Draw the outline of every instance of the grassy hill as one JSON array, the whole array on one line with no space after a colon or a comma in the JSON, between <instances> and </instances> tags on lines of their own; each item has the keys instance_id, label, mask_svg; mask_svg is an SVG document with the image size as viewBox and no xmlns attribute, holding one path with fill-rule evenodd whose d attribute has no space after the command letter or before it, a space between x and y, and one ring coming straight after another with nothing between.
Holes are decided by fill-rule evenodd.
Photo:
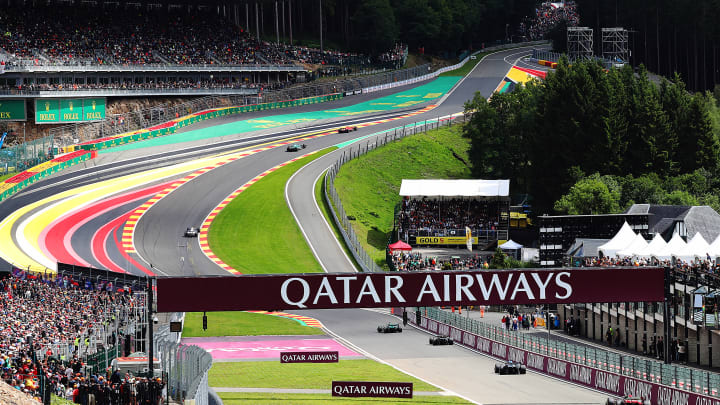
<instances>
[{"instance_id":1,"label":"grassy hill","mask_svg":"<svg viewBox=\"0 0 720 405\"><path fill-rule=\"evenodd\" d=\"M390 234L393 228L393 218L395 206L402 201L398 194L402 179L466 179L471 177L468 154L470 146L469 140L462 137L462 127L458 125L450 128L444 128L408 137L375 150L349 162L340 170L336 179L335 186L348 216L354 216L353 227L366 250L379 265L385 266L385 248Z\"/></svg>"}]
</instances>

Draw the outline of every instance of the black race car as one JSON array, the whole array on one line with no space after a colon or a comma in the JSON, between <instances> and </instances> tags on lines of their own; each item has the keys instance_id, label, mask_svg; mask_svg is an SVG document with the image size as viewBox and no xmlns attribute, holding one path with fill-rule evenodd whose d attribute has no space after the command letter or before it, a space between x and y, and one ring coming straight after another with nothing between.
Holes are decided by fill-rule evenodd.
<instances>
[{"instance_id":1,"label":"black race car","mask_svg":"<svg viewBox=\"0 0 720 405\"><path fill-rule=\"evenodd\" d=\"M434 336L429 338L429 343L432 345L453 345L454 343L452 339L448 336Z\"/></svg>"},{"instance_id":2,"label":"black race car","mask_svg":"<svg viewBox=\"0 0 720 405\"><path fill-rule=\"evenodd\" d=\"M199 232L199 229L196 227L188 227L185 232L184 235L186 237L197 237Z\"/></svg>"},{"instance_id":3,"label":"black race car","mask_svg":"<svg viewBox=\"0 0 720 405\"><path fill-rule=\"evenodd\" d=\"M510 374L526 374L526 366L520 363L511 361L508 361L504 363L496 363L494 370L495 373L503 375Z\"/></svg>"},{"instance_id":4,"label":"black race car","mask_svg":"<svg viewBox=\"0 0 720 405\"><path fill-rule=\"evenodd\" d=\"M645 399L641 397L626 396L622 398L608 398L605 405L651 405L651 401L649 399Z\"/></svg>"},{"instance_id":5,"label":"black race car","mask_svg":"<svg viewBox=\"0 0 720 405\"><path fill-rule=\"evenodd\" d=\"M377 327L378 334L379 333L401 333L402 329L400 325L398 324L389 323L386 325L381 325Z\"/></svg>"},{"instance_id":6,"label":"black race car","mask_svg":"<svg viewBox=\"0 0 720 405\"><path fill-rule=\"evenodd\" d=\"M304 144L290 144L292 145L288 145L286 149L287 152L295 152L306 148L306 145Z\"/></svg>"},{"instance_id":7,"label":"black race car","mask_svg":"<svg viewBox=\"0 0 720 405\"><path fill-rule=\"evenodd\" d=\"M357 126L345 126L347 127L342 127L338 129L338 133L347 133L358 130L357 129Z\"/></svg>"}]
</instances>

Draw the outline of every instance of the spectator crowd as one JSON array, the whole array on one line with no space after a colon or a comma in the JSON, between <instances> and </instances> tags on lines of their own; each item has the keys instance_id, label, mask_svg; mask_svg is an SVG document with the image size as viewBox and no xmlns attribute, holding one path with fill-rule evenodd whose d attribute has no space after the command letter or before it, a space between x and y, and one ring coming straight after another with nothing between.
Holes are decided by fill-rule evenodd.
<instances>
[{"instance_id":1,"label":"spectator crowd","mask_svg":"<svg viewBox=\"0 0 720 405\"><path fill-rule=\"evenodd\" d=\"M143 65L162 64L185 65L230 64L286 64L297 63L317 65L368 65L373 61L367 56L350 53L259 41L243 29L226 20L209 8L196 7L192 9L155 7L139 7L110 2L100 7L68 3L40 4L36 6L25 3L21 6L7 5L0 16L0 47L10 56L5 66L24 65ZM377 62L395 62L403 58L406 47L397 46L381 56Z\"/></svg>"},{"instance_id":2,"label":"spectator crowd","mask_svg":"<svg viewBox=\"0 0 720 405\"><path fill-rule=\"evenodd\" d=\"M577 4L573 1L563 1L559 2L542 2L535 10L535 15L524 20L521 24L519 30L521 35L525 36L531 40L537 40L544 39L547 33L563 20L567 22L567 26L575 27L579 25L579 14L577 10Z\"/></svg>"},{"instance_id":3,"label":"spectator crowd","mask_svg":"<svg viewBox=\"0 0 720 405\"><path fill-rule=\"evenodd\" d=\"M481 269L488 269L489 265L488 260L484 259L478 255L470 257L462 257L440 258L436 256L432 257L424 257L420 252L396 252L392 254L392 261L395 267L399 271L445 270L458 270Z\"/></svg>"},{"instance_id":4,"label":"spectator crowd","mask_svg":"<svg viewBox=\"0 0 720 405\"><path fill-rule=\"evenodd\" d=\"M118 336L121 327L133 322L137 309L145 305L143 296L134 294L129 288L100 280L76 279L66 276L35 276L15 269L11 277L0 277L0 379L12 387L40 401L41 393L50 392L79 404L160 404L164 386L160 379L139 378L108 369L93 375L83 362L83 356L95 350L98 345L118 345L122 336Z\"/></svg>"},{"instance_id":5,"label":"spectator crowd","mask_svg":"<svg viewBox=\"0 0 720 405\"><path fill-rule=\"evenodd\" d=\"M398 215L399 233L406 241L411 236L465 236L465 226L470 228L474 236L487 232L492 233L499 227L500 209L500 203L492 200L461 199L457 198L444 200L420 199L413 199L405 198L402 202L401 209Z\"/></svg>"}]
</instances>

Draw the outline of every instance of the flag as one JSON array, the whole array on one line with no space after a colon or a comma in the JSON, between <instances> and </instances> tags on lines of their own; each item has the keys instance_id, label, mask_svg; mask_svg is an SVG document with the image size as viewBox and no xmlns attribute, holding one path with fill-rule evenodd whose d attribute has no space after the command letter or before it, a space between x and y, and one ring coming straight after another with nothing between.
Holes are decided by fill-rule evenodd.
<instances>
[{"instance_id":1,"label":"flag","mask_svg":"<svg viewBox=\"0 0 720 405\"><path fill-rule=\"evenodd\" d=\"M466 226L465 228L465 232L466 244L468 250L470 251L474 250L472 248L472 237L471 230L470 228Z\"/></svg>"}]
</instances>

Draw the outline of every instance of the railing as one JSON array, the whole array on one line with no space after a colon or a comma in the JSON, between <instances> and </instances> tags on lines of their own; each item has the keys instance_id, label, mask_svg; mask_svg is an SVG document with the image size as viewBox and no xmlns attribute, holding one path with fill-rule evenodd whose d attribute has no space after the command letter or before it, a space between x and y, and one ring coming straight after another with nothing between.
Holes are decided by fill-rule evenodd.
<instances>
[{"instance_id":1,"label":"railing","mask_svg":"<svg viewBox=\"0 0 720 405\"><path fill-rule=\"evenodd\" d=\"M169 331L169 327L165 327L155 333L154 341L155 353L159 357L163 371L167 374L167 388L168 396L174 400L182 403L189 400L198 405L208 405L208 371L212 365L211 355L203 349L197 346L178 343L178 334Z\"/></svg>"},{"instance_id":2,"label":"railing","mask_svg":"<svg viewBox=\"0 0 720 405\"><path fill-rule=\"evenodd\" d=\"M720 397L720 374L698 369L669 364L654 360L625 354L587 345L579 345L550 339L546 336L542 337L531 336L532 334L509 330L454 313L435 308L423 308L421 313L426 317L488 339L561 360L599 369L650 382L706 395Z\"/></svg>"},{"instance_id":3,"label":"railing","mask_svg":"<svg viewBox=\"0 0 720 405\"><path fill-rule=\"evenodd\" d=\"M341 156L329 170L325 178L324 187L324 194L334 220L341 232L346 244L363 271L368 272L379 272L383 270L365 250L352 226L351 219L347 216L339 196L334 187L334 182L338 172L343 165L349 161L396 140L412 135L445 126L453 126L453 121L463 123L466 119L464 115L454 117L439 117L433 120L421 121L377 133L361 139L347 147Z\"/></svg>"},{"instance_id":4,"label":"railing","mask_svg":"<svg viewBox=\"0 0 720 405\"><path fill-rule=\"evenodd\" d=\"M107 65L91 64L87 65L79 64L47 64L37 65L33 63L24 63L18 64L13 63L5 65L5 72L116 72L177 72L181 71L190 72L201 71L216 72L231 71L235 72L252 71L281 71L294 72L307 70L302 66L293 64L282 65L268 64L185 64L181 65L165 64L145 64L141 65L127 64L115 64Z\"/></svg>"}]
</instances>

